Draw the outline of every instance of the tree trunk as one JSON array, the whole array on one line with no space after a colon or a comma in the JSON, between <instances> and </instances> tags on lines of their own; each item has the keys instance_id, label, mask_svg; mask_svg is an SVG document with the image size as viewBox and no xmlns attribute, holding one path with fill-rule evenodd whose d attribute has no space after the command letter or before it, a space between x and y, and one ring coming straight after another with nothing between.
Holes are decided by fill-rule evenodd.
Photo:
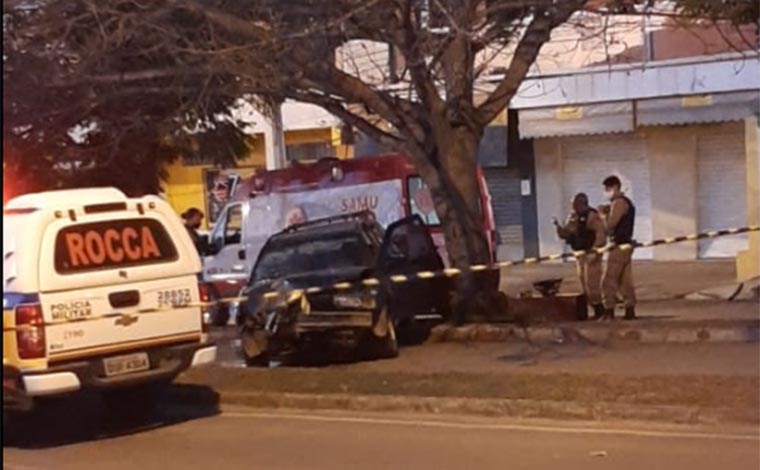
<instances>
[{"instance_id":1,"label":"tree trunk","mask_svg":"<svg viewBox=\"0 0 760 470\"><path fill-rule=\"evenodd\" d=\"M466 271L456 278L456 290L452 303L455 323L493 317L504 309L503 297L498 294L499 271L491 271L469 274L466 270L469 266L490 263L491 256L484 226L479 183L477 175L477 154L481 135L464 126L452 128L448 126L449 132L435 133L438 138L437 146L429 157L434 163L435 176L426 181L431 190L437 212L443 227L447 249L452 266Z\"/></svg>"}]
</instances>

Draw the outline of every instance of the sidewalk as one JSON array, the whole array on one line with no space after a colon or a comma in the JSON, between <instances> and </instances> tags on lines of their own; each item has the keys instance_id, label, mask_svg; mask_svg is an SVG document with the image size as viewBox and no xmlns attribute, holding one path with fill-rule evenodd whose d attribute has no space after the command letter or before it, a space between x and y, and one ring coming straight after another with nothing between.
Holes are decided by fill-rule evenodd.
<instances>
[{"instance_id":1,"label":"sidewalk","mask_svg":"<svg viewBox=\"0 0 760 470\"><path fill-rule=\"evenodd\" d=\"M640 301L665 300L680 298L694 292L736 282L735 259L725 260L676 261L670 262L646 261L634 261L633 272L637 295ZM559 277L563 277L562 292L580 292L574 262L556 262L533 265L522 265L503 269L501 273L501 289L511 296L518 296L520 292L532 289L532 283L541 280Z\"/></svg>"},{"instance_id":2,"label":"sidewalk","mask_svg":"<svg viewBox=\"0 0 760 470\"><path fill-rule=\"evenodd\" d=\"M623 321L621 312L617 312L617 319L613 321L582 321L524 326L502 323L472 324L456 327L448 325L440 325L434 328L429 339L430 342L486 342L577 343L606 344L616 342L655 343L755 343L760 341L760 304L749 301L702 300L671 300L642 302L637 308L638 319L634 321Z\"/></svg>"}]
</instances>

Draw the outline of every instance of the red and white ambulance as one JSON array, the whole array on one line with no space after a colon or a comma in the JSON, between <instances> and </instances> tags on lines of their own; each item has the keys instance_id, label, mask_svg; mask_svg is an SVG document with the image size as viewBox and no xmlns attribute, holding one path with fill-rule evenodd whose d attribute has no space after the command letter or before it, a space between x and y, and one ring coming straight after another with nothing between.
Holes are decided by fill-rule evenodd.
<instances>
[{"instance_id":1,"label":"red and white ambulance","mask_svg":"<svg viewBox=\"0 0 760 470\"><path fill-rule=\"evenodd\" d=\"M285 169L261 172L239 183L232 202L225 207L210 233L209 240L212 254L204 259L204 280L213 284L222 297L234 296L248 277L259 252L268 238L292 224L325 217L364 210L373 210L379 223L385 227L397 220L415 214L419 215L426 223L444 261L448 263L443 231L429 191L409 159L403 154L385 154L346 160L324 159L308 164L298 164ZM495 227L489 192L482 171L478 167L478 178L480 189L480 202L483 208L483 223L493 256L495 248Z\"/></svg>"}]
</instances>

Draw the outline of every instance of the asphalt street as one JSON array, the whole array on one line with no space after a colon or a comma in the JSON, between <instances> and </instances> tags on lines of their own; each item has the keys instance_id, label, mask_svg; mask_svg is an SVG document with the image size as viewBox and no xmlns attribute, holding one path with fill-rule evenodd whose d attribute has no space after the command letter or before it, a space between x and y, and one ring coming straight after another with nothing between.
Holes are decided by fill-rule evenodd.
<instances>
[{"instance_id":1,"label":"asphalt street","mask_svg":"<svg viewBox=\"0 0 760 470\"><path fill-rule=\"evenodd\" d=\"M267 469L310 470L411 468L416 469L540 469L561 468L565 470L614 469L670 469L711 470L716 468L757 470L760 466L760 431L752 428L705 430L668 427L573 423L509 421L481 418L379 415L320 412L251 411L244 409L235 409L204 417L190 415L141 428L59 441L31 440L22 445L3 447L4 470L61 470L89 468L102 470L239 469ZM66 421L58 421L58 427L66 427Z\"/></svg>"}]
</instances>

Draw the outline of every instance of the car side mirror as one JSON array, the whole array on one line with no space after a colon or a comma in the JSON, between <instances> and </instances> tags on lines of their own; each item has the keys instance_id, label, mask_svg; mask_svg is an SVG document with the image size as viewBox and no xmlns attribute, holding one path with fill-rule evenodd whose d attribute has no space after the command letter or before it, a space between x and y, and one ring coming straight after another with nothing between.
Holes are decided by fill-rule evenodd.
<instances>
[{"instance_id":1,"label":"car side mirror","mask_svg":"<svg viewBox=\"0 0 760 470\"><path fill-rule=\"evenodd\" d=\"M238 251L238 259L241 260L241 261L246 259L246 253L245 249L242 249Z\"/></svg>"}]
</instances>

